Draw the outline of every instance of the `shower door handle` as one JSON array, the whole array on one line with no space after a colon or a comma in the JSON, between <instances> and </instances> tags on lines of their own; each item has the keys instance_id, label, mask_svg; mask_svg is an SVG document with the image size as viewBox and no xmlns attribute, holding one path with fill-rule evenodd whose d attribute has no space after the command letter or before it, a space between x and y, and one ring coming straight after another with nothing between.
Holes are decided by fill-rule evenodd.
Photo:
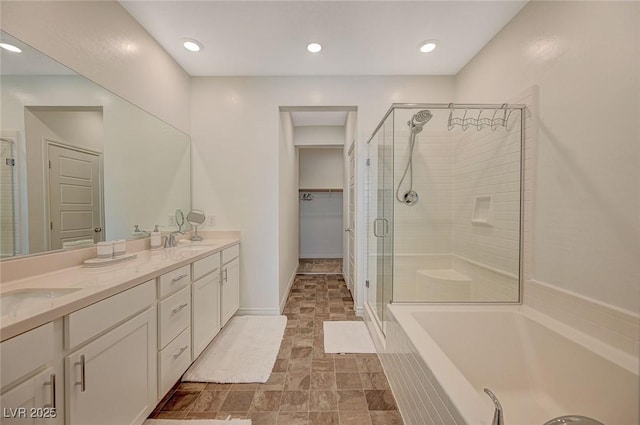
<instances>
[{"instance_id":1,"label":"shower door handle","mask_svg":"<svg viewBox=\"0 0 640 425\"><path fill-rule=\"evenodd\" d=\"M389 223L387 219L385 218L376 218L374 221L373 228L374 236L379 237L385 237L388 235L389 231ZM378 233L379 223L382 222L383 224L382 233Z\"/></svg>"}]
</instances>

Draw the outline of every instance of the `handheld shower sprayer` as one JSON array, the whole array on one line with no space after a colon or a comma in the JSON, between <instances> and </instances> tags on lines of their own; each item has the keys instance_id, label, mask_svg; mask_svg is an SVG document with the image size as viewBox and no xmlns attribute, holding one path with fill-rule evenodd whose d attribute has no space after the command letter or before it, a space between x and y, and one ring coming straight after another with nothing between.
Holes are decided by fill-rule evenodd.
<instances>
[{"instance_id":1,"label":"handheld shower sprayer","mask_svg":"<svg viewBox=\"0 0 640 425\"><path fill-rule=\"evenodd\" d=\"M422 131L424 126L433 116L430 110L422 110L413 115L411 120L406 123L411 128L411 132L416 134Z\"/></svg>"},{"instance_id":2,"label":"handheld shower sprayer","mask_svg":"<svg viewBox=\"0 0 640 425\"><path fill-rule=\"evenodd\" d=\"M412 189L413 178L412 159L415 143L415 136L422 131L425 124L430 121L433 116L430 110L421 110L413 115L411 119L406 123L410 127L409 150L409 157L402 177L398 185L396 192L396 199L405 205L412 206L416 204L418 200L418 193ZM400 193L401 187L409 171L410 171L409 190L404 193L401 198Z\"/></svg>"}]
</instances>

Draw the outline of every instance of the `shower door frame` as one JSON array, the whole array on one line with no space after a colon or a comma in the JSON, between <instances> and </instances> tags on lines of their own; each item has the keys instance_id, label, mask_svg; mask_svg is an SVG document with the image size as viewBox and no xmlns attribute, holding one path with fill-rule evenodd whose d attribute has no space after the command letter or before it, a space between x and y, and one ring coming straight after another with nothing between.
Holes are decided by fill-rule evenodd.
<instances>
[{"instance_id":1,"label":"shower door frame","mask_svg":"<svg viewBox=\"0 0 640 425\"><path fill-rule=\"evenodd\" d=\"M515 305L522 304L524 279L523 275L524 255L524 211L525 205L524 201L525 161L525 116L526 104L467 104L445 103L393 103L389 108L365 144L369 145L383 127L388 117L397 109L427 109L450 110L520 110L520 130L519 199L519 215L518 232L519 236L518 247L518 300L510 301L401 301L397 304L459 305ZM384 334L384 317L377 316L371 319L377 324L380 331ZM376 308L370 305L368 297L364 300L372 313L377 314ZM393 279L391 279L391 297L389 304L394 303L393 296ZM366 262L370 261L369 252L370 247L367 246ZM392 256L395 252L395 244L392 240L393 248ZM368 278L369 267L367 263L366 269ZM395 136L391 143L395 146ZM369 207L367 199L367 212ZM370 235L366 234L367 240ZM383 310L387 307L383 305Z\"/></svg>"}]
</instances>

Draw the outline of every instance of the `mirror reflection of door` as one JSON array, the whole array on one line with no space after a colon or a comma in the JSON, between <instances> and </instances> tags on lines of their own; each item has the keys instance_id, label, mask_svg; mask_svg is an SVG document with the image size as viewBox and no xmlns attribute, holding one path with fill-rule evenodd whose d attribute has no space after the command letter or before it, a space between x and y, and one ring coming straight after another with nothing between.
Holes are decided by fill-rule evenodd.
<instances>
[{"instance_id":1,"label":"mirror reflection of door","mask_svg":"<svg viewBox=\"0 0 640 425\"><path fill-rule=\"evenodd\" d=\"M49 195L49 220L50 226L49 249L58 249L70 247L83 242L93 243L103 240L101 180L100 163L100 154L55 143L47 142L48 155Z\"/></svg>"},{"instance_id":2,"label":"mirror reflection of door","mask_svg":"<svg viewBox=\"0 0 640 425\"><path fill-rule=\"evenodd\" d=\"M1 142L0 157L1 155L0 164L0 258L16 255L16 228L14 202L15 196L15 141L9 138L2 137Z\"/></svg>"}]
</instances>

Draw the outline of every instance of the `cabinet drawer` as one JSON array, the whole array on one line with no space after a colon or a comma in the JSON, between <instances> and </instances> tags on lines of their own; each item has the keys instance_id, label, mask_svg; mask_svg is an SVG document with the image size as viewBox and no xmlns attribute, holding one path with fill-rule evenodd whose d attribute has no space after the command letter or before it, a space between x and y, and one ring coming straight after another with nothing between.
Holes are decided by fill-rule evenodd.
<instances>
[{"instance_id":1,"label":"cabinet drawer","mask_svg":"<svg viewBox=\"0 0 640 425\"><path fill-rule=\"evenodd\" d=\"M193 263L192 278L195 281L219 268L220 264L220 257L219 253L216 253Z\"/></svg>"},{"instance_id":2,"label":"cabinet drawer","mask_svg":"<svg viewBox=\"0 0 640 425\"><path fill-rule=\"evenodd\" d=\"M222 252L222 264L226 264L236 258L240 255L239 249L239 245L235 245L233 246L228 248L223 251Z\"/></svg>"},{"instance_id":3,"label":"cabinet drawer","mask_svg":"<svg viewBox=\"0 0 640 425\"><path fill-rule=\"evenodd\" d=\"M91 338L98 335L153 304L155 300L155 282L151 280L142 284L65 316L65 348L70 349L75 347Z\"/></svg>"},{"instance_id":4,"label":"cabinet drawer","mask_svg":"<svg viewBox=\"0 0 640 425\"><path fill-rule=\"evenodd\" d=\"M159 303L158 313L159 315L159 348L163 348L181 332L189 326L191 314L190 291L191 287L187 287Z\"/></svg>"},{"instance_id":5,"label":"cabinet drawer","mask_svg":"<svg viewBox=\"0 0 640 425\"><path fill-rule=\"evenodd\" d=\"M173 385L187 369L191 362L191 353L190 329L186 329L158 354L159 360L159 395L163 395L167 393Z\"/></svg>"},{"instance_id":6,"label":"cabinet drawer","mask_svg":"<svg viewBox=\"0 0 640 425\"><path fill-rule=\"evenodd\" d=\"M54 354L54 327L52 322L51 322L17 336L1 343L0 347L1 359L1 388L28 374L53 360Z\"/></svg>"},{"instance_id":7,"label":"cabinet drawer","mask_svg":"<svg viewBox=\"0 0 640 425\"><path fill-rule=\"evenodd\" d=\"M159 288L158 290L159 298L162 298L180 289L190 283L190 265L186 265L180 268L164 274L159 277L158 281Z\"/></svg>"}]
</instances>

